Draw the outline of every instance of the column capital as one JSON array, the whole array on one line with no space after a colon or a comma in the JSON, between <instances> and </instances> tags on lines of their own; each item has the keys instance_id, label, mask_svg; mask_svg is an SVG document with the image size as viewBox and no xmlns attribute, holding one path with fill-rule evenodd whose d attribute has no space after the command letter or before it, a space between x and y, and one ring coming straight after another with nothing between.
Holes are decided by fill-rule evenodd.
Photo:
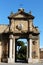
<instances>
[{"instance_id":1,"label":"column capital","mask_svg":"<svg viewBox=\"0 0 43 65\"><path fill-rule=\"evenodd\" d=\"M13 34L12 34L8 37L11 39L13 39Z\"/></svg>"},{"instance_id":2,"label":"column capital","mask_svg":"<svg viewBox=\"0 0 43 65\"><path fill-rule=\"evenodd\" d=\"M32 34L29 34L28 38L31 39L32 39Z\"/></svg>"}]
</instances>

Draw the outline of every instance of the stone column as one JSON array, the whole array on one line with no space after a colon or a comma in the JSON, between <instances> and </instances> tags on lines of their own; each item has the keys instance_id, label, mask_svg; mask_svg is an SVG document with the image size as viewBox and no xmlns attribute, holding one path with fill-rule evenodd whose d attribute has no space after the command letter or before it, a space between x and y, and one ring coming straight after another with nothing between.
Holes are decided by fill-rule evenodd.
<instances>
[{"instance_id":1,"label":"stone column","mask_svg":"<svg viewBox=\"0 0 43 65\"><path fill-rule=\"evenodd\" d=\"M14 55L12 55L13 49L12 50L13 46L12 48L13 40L13 35L10 35L9 39L10 38L9 42L10 40L9 45L10 43L9 48L9 54L8 63L13 63L14 61L12 60L14 60L12 56Z\"/></svg>"},{"instance_id":2,"label":"stone column","mask_svg":"<svg viewBox=\"0 0 43 65\"><path fill-rule=\"evenodd\" d=\"M10 36L10 44L9 53L9 57L12 58L12 48L13 40L13 36L14 35Z\"/></svg>"},{"instance_id":3,"label":"stone column","mask_svg":"<svg viewBox=\"0 0 43 65\"><path fill-rule=\"evenodd\" d=\"M13 43L13 52L14 64L15 62L15 38L14 36Z\"/></svg>"},{"instance_id":4,"label":"stone column","mask_svg":"<svg viewBox=\"0 0 43 65\"><path fill-rule=\"evenodd\" d=\"M28 62L32 62L32 39L30 37L29 42L29 58Z\"/></svg>"},{"instance_id":5,"label":"stone column","mask_svg":"<svg viewBox=\"0 0 43 65\"><path fill-rule=\"evenodd\" d=\"M29 52L29 56L32 60L32 39L28 40L30 41L30 48Z\"/></svg>"}]
</instances>

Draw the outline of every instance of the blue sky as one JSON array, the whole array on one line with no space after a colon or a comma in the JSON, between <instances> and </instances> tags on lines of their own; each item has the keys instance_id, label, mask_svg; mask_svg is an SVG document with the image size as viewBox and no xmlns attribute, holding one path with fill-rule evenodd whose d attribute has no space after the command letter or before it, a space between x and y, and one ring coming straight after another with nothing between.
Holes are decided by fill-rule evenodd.
<instances>
[{"instance_id":1,"label":"blue sky","mask_svg":"<svg viewBox=\"0 0 43 65\"><path fill-rule=\"evenodd\" d=\"M43 0L0 0L0 24L8 24L9 23L9 19L8 21L7 16L9 16L11 12L15 12L13 13L18 12L16 11L20 8L24 8L26 12L32 11L32 15L36 16L35 17L34 21L33 21L35 26L38 26L39 27L40 35L40 47L43 47Z\"/></svg>"}]
</instances>

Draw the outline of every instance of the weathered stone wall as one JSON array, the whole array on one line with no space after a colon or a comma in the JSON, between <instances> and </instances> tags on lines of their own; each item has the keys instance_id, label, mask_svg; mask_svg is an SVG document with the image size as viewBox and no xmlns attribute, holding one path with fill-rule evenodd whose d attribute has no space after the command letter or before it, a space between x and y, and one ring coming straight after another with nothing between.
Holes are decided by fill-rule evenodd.
<instances>
[{"instance_id":1,"label":"weathered stone wall","mask_svg":"<svg viewBox=\"0 0 43 65\"><path fill-rule=\"evenodd\" d=\"M2 44L0 40L0 61L1 63L2 53Z\"/></svg>"},{"instance_id":2,"label":"weathered stone wall","mask_svg":"<svg viewBox=\"0 0 43 65\"><path fill-rule=\"evenodd\" d=\"M23 26L22 31L28 31L28 22L24 20L15 20L15 31L19 31L18 30L16 27L17 25L22 24Z\"/></svg>"},{"instance_id":3,"label":"weathered stone wall","mask_svg":"<svg viewBox=\"0 0 43 65\"><path fill-rule=\"evenodd\" d=\"M17 32L24 31L28 31L28 22L25 20L18 20L20 19L16 20L12 19L11 22L10 30L17 33ZM22 30L20 30L16 27L19 25L22 24Z\"/></svg>"},{"instance_id":4,"label":"weathered stone wall","mask_svg":"<svg viewBox=\"0 0 43 65\"><path fill-rule=\"evenodd\" d=\"M3 25L5 24L1 25L0 23L0 33L2 33L6 31L7 33L9 30L9 29L8 25Z\"/></svg>"},{"instance_id":5,"label":"weathered stone wall","mask_svg":"<svg viewBox=\"0 0 43 65\"><path fill-rule=\"evenodd\" d=\"M41 48L40 51L40 59L43 59L43 48Z\"/></svg>"},{"instance_id":6,"label":"weathered stone wall","mask_svg":"<svg viewBox=\"0 0 43 65\"><path fill-rule=\"evenodd\" d=\"M32 57L36 59L39 59L40 56L38 55L40 54L39 51L39 39L34 39L32 43L32 51L33 49L32 53Z\"/></svg>"},{"instance_id":7,"label":"weathered stone wall","mask_svg":"<svg viewBox=\"0 0 43 65\"><path fill-rule=\"evenodd\" d=\"M2 35L2 38L1 38L1 47L0 47L2 53L1 53L1 62L7 62L8 59L8 41L6 37L7 37ZM1 48L2 47L2 48Z\"/></svg>"}]
</instances>

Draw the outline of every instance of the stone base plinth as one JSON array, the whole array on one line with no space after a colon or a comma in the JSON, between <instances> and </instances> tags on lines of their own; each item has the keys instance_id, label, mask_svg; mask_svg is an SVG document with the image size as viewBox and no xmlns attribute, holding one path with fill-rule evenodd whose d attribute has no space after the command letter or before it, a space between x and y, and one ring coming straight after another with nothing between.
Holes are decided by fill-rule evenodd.
<instances>
[{"instance_id":1,"label":"stone base plinth","mask_svg":"<svg viewBox=\"0 0 43 65\"><path fill-rule=\"evenodd\" d=\"M39 61L39 59L35 59L29 58L28 61L28 63L38 63Z\"/></svg>"},{"instance_id":2,"label":"stone base plinth","mask_svg":"<svg viewBox=\"0 0 43 65\"><path fill-rule=\"evenodd\" d=\"M38 63L39 61L39 59L33 59L33 63Z\"/></svg>"},{"instance_id":3,"label":"stone base plinth","mask_svg":"<svg viewBox=\"0 0 43 65\"><path fill-rule=\"evenodd\" d=\"M28 63L32 63L32 58L29 58L28 61Z\"/></svg>"},{"instance_id":4,"label":"stone base plinth","mask_svg":"<svg viewBox=\"0 0 43 65\"><path fill-rule=\"evenodd\" d=\"M8 63L14 63L14 58L8 58Z\"/></svg>"}]
</instances>

